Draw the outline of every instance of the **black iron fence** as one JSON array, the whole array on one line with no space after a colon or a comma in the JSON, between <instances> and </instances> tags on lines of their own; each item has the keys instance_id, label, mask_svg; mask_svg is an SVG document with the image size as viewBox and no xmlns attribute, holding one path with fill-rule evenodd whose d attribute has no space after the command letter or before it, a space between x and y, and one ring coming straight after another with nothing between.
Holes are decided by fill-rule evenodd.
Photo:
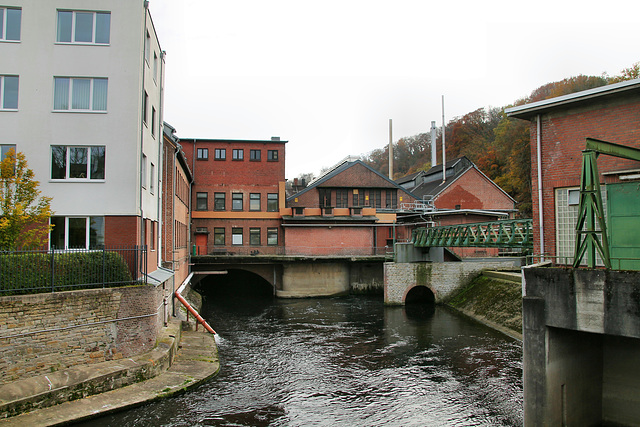
<instances>
[{"instance_id":1,"label":"black iron fence","mask_svg":"<svg viewBox=\"0 0 640 427\"><path fill-rule=\"evenodd\" d=\"M83 249L62 251L56 250L32 250L0 251L0 295L10 295L62 291L91 288L99 288L129 285L145 279L147 272L147 249L145 245L125 248L106 248L87 250Z\"/></svg>"}]
</instances>

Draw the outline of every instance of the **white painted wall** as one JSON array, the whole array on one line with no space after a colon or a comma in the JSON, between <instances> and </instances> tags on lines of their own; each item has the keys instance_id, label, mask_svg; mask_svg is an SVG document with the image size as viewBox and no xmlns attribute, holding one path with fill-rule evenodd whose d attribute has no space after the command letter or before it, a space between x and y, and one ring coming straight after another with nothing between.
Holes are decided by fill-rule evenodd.
<instances>
[{"instance_id":1,"label":"white painted wall","mask_svg":"<svg viewBox=\"0 0 640 427\"><path fill-rule=\"evenodd\" d=\"M157 178L161 167L158 156L162 135L159 124L153 138L150 130L142 124L143 83L149 95L150 105L154 105L157 111L157 123L162 124L160 78L157 83L152 79L153 64L146 65L144 56L145 21L149 29L152 48L161 59L160 48L149 16L145 12L143 0L112 1L98 0L8 0L2 6L22 6L21 42L17 43L0 42L0 74L19 74L19 104L17 112L0 111L0 144L17 144L17 150L25 153L30 166L40 183L43 194L53 197L52 207L56 215L140 215L141 203L145 217L157 220L160 186L156 183L155 195L151 195L148 188L140 193L141 136L143 140L142 148L150 161L154 162ZM102 182L55 182L51 180L51 145L106 145L106 179ZM108 77L108 104L106 113L53 112L53 96L54 76L89 77ZM56 44L57 9L99 11L111 11L110 46Z\"/></svg>"}]
</instances>

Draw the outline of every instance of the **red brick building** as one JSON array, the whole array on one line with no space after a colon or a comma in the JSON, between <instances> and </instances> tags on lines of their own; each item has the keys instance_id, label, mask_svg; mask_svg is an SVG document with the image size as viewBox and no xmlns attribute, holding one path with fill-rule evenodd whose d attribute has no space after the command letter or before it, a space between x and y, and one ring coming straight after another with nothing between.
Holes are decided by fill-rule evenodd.
<instances>
[{"instance_id":1,"label":"red brick building","mask_svg":"<svg viewBox=\"0 0 640 427\"><path fill-rule=\"evenodd\" d=\"M640 149L640 80L636 79L507 109L508 116L529 120L531 124L532 194L533 204L535 253L558 257L560 263L572 263L575 246L575 228L578 214L579 190L582 165L582 152L585 148L586 138L592 138ZM618 229L609 227L611 245L624 244L623 240L640 242L640 228L637 223L638 208L632 207L640 205L637 189L640 167L639 162L601 154L598 159L599 181L604 185L603 196L608 223L611 224L611 207L608 203L625 203L632 212L626 219L635 222L635 226ZM620 190L625 190L627 194L618 202ZM626 191L626 186L634 191Z\"/></svg>"},{"instance_id":2,"label":"red brick building","mask_svg":"<svg viewBox=\"0 0 640 427\"><path fill-rule=\"evenodd\" d=\"M285 142L275 137L270 140L180 139L195 180L192 190L192 218L191 235L198 254L280 254L284 245L281 227L281 213L285 200Z\"/></svg>"},{"instance_id":3,"label":"red brick building","mask_svg":"<svg viewBox=\"0 0 640 427\"><path fill-rule=\"evenodd\" d=\"M290 255L381 255L393 250L393 240L405 240L410 237L407 229L396 224L397 213L403 204L412 204L416 198L411 193L358 160L352 160L348 158L343 161L312 182L303 190L287 198L287 215L283 216L286 252Z\"/></svg>"},{"instance_id":4,"label":"red brick building","mask_svg":"<svg viewBox=\"0 0 640 427\"><path fill-rule=\"evenodd\" d=\"M473 162L464 156L445 163L445 179L443 180L442 165L438 165L425 172L421 171L396 180L399 185L409 190L421 200L427 208L423 217L429 219L430 225L437 226L486 222L513 217L515 211L515 200L477 168ZM498 255L498 248L452 248L451 250L461 257L486 256L493 256Z\"/></svg>"}]
</instances>

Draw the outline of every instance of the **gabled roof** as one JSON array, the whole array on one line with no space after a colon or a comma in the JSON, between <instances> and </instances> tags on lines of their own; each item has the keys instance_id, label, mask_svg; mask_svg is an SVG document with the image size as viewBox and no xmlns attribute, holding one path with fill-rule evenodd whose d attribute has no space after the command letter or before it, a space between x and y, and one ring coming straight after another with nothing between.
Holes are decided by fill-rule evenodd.
<instances>
[{"instance_id":1,"label":"gabled roof","mask_svg":"<svg viewBox=\"0 0 640 427\"><path fill-rule=\"evenodd\" d=\"M348 169L353 167L359 165L367 169L390 184L394 187L401 190L414 197L416 197L412 192L402 187L392 180L372 168L360 160L348 160L348 157L339 163L330 170L326 172L318 178L313 181L304 189L286 199L288 202L311 190L322 185L324 183Z\"/></svg>"},{"instance_id":2,"label":"gabled roof","mask_svg":"<svg viewBox=\"0 0 640 427\"><path fill-rule=\"evenodd\" d=\"M407 175L396 180L394 181L399 184L403 184L414 180L420 175L426 173L423 171L419 171L412 174Z\"/></svg>"},{"instance_id":3,"label":"gabled roof","mask_svg":"<svg viewBox=\"0 0 640 427\"><path fill-rule=\"evenodd\" d=\"M447 162L445 168L446 181L442 181L442 164L433 167L424 173L423 182L419 185L411 190L413 194L417 196L421 199L428 198L435 198L446 189L454 183L466 172L471 169L477 170L487 181L491 183L515 203L513 198L489 178L470 160L465 155Z\"/></svg>"},{"instance_id":4,"label":"gabled roof","mask_svg":"<svg viewBox=\"0 0 640 427\"><path fill-rule=\"evenodd\" d=\"M190 169L185 155L182 149L182 145L179 143L180 139L176 135L176 129L172 126L166 122L163 122L163 132L166 138L176 147L175 149L177 152L177 158L179 162L183 168L188 179L189 183L193 183L193 176Z\"/></svg>"},{"instance_id":5,"label":"gabled roof","mask_svg":"<svg viewBox=\"0 0 640 427\"><path fill-rule=\"evenodd\" d=\"M601 97L614 95L625 92L640 90L640 79L630 80L573 93L544 100L510 108L504 109L509 117L514 117L524 119L530 119L535 115L551 109L586 101Z\"/></svg>"}]
</instances>

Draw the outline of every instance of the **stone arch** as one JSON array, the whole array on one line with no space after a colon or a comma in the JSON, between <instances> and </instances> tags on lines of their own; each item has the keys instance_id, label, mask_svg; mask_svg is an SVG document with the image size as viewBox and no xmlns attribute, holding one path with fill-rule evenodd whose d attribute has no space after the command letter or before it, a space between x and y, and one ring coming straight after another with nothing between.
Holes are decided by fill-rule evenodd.
<instances>
[{"instance_id":1,"label":"stone arch","mask_svg":"<svg viewBox=\"0 0 640 427\"><path fill-rule=\"evenodd\" d=\"M221 295L244 297L248 298L257 297L266 297L273 296L275 292L273 284L264 275L257 272L250 268L243 268L240 266L234 266L223 270L225 274L207 274L204 271L204 277L198 281L198 285L203 291L210 292L215 292Z\"/></svg>"},{"instance_id":2,"label":"stone arch","mask_svg":"<svg viewBox=\"0 0 640 427\"><path fill-rule=\"evenodd\" d=\"M422 285L416 285L407 289L403 297L403 302L406 306L408 304L413 304L434 305L436 301L436 296L434 291L430 288L426 286Z\"/></svg>"}]
</instances>

